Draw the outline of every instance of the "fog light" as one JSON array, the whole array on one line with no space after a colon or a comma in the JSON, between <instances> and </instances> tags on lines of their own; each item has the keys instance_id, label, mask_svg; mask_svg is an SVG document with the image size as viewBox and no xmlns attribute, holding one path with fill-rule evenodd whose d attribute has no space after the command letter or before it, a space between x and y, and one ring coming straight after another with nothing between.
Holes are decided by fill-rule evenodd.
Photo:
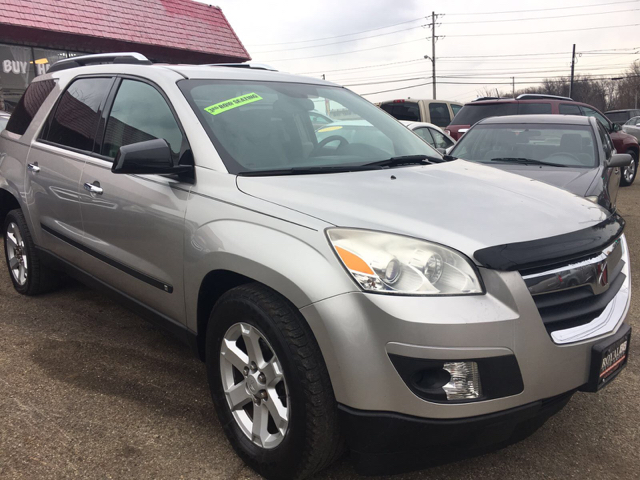
<instances>
[{"instance_id":1,"label":"fog light","mask_svg":"<svg viewBox=\"0 0 640 480\"><path fill-rule=\"evenodd\" d=\"M476 399L482 396L482 390L477 362L445 362L442 368L448 372L451 376L449 382L441 387L446 393L447 400L455 400Z\"/></svg>"}]
</instances>

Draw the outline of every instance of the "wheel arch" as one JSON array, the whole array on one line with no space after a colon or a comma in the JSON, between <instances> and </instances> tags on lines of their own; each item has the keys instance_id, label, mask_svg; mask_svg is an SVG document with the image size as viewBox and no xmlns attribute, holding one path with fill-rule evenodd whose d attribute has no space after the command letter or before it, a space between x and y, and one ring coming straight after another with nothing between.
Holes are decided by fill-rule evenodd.
<instances>
[{"instance_id":1,"label":"wheel arch","mask_svg":"<svg viewBox=\"0 0 640 480\"><path fill-rule=\"evenodd\" d=\"M5 219L9 211L16 209L20 209L21 206L17 198L11 192L4 188L0 188L0 223L4 224Z\"/></svg>"}]
</instances>

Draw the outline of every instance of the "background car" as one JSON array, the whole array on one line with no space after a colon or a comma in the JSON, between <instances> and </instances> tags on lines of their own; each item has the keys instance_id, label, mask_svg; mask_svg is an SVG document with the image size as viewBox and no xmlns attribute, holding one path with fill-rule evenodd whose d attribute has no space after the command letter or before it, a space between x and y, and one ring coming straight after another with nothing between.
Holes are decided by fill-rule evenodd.
<instances>
[{"instance_id":1,"label":"background car","mask_svg":"<svg viewBox=\"0 0 640 480\"><path fill-rule=\"evenodd\" d=\"M606 111L605 114L612 122L621 125L625 123L633 117L640 116L640 109L623 109Z\"/></svg>"},{"instance_id":2,"label":"background car","mask_svg":"<svg viewBox=\"0 0 640 480\"><path fill-rule=\"evenodd\" d=\"M392 155L394 154L394 147L388 137L383 135L380 130L364 120L347 120L331 123L316 130L317 143L323 145L323 149L328 152L334 151L352 144L365 145L369 148L373 147ZM434 147L431 156L438 158L443 157Z\"/></svg>"},{"instance_id":3,"label":"background car","mask_svg":"<svg viewBox=\"0 0 640 480\"><path fill-rule=\"evenodd\" d=\"M6 112L2 111L0 111L0 132L4 130L9 120L10 116L10 114Z\"/></svg>"},{"instance_id":4,"label":"background car","mask_svg":"<svg viewBox=\"0 0 640 480\"><path fill-rule=\"evenodd\" d=\"M614 154L614 148L609 136L600 123L594 118L575 116L529 115L517 116L493 117L481 120L465 134L451 151L450 156L488 165L550 184L587 198L609 210L614 210L620 181L620 167L630 163L629 155Z\"/></svg>"},{"instance_id":5,"label":"background car","mask_svg":"<svg viewBox=\"0 0 640 480\"><path fill-rule=\"evenodd\" d=\"M636 116L628 120L622 127L624 132L634 136L640 141L640 116Z\"/></svg>"},{"instance_id":6,"label":"background car","mask_svg":"<svg viewBox=\"0 0 640 480\"><path fill-rule=\"evenodd\" d=\"M422 122L418 122L400 121L430 145L435 148L445 150L451 147L456 143L454 139L448 135L439 127L430 123Z\"/></svg>"},{"instance_id":7,"label":"background car","mask_svg":"<svg viewBox=\"0 0 640 480\"><path fill-rule=\"evenodd\" d=\"M514 98L485 98L476 100L465 105L459 112L445 131L457 141L473 125L480 120L488 117L514 115L546 114L563 115L577 115L593 117L599 120L609 134L617 152L630 154L634 162L622 171L621 185L628 186L634 182L638 168L638 162L640 154L640 146L636 138L622 131L620 126L610 121L606 116L590 105L574 101L570 98L549 95L529 94L524 94Z\"/></svg>"},{"instance_id":8,"label":"background car","mask_svg":"<svg viewBox=\"0 0 640 480\"><path fill-rule=\"evenodd\" d=\"M460 103L443 100L421 99L398 99L389 101L380 102L378 106L399 120L419 122L428 122L443 128L450 124L452 120L463 106Z\"/></svg>"},{"instance_id":9,"label":"background car","mask_svg":"<svg viewBox=\"0 0 640 480\"><path fill-rule=\"evenodd\" d=\"M328 116L321 113L313 109L309 114L313 127L316 129L320 127L334 122L334 120Z\"/></svg>"}]
</instances>

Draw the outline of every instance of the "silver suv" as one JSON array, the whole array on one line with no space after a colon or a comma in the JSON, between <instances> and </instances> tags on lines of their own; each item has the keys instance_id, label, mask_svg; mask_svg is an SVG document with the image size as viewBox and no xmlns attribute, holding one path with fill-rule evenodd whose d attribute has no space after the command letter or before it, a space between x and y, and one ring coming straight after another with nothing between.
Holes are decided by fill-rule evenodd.
<instances>
[{"instance_id":1,"label":"silver suv","mask_svg":"<svg viewBox=\"0 0 640 480\"><path fill-rule=\"evenodd\" d=\"M575 391L597 391L617 376L626 363L631 328L624 323L630 304L629 257L622 218L570 193L536 181L464 160L441 163L441 155L386 113L346 89L324 81L275 72L259 66L155 66L136 53L73 58L57 64L30 85L0 138L0 201L8 271L17 292L33 296L57 285L62 271L107 291L189 343L206 363L211 392L221 425L239 456L267 478L302 478L327 466L348 447L359 472L376 474L409 469L475 454L522 439L565 405ZM372 126L358 141L341 135L341 125L314 128L309 114L319 111Z\"/></svg>"}]
</instances>

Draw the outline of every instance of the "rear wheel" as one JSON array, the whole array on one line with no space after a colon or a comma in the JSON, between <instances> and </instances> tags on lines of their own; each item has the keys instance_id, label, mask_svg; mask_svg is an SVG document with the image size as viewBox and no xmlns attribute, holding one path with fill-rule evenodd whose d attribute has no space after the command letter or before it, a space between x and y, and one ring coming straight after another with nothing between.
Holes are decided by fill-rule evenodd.
<instances>
[{"instance_id":1,"label":"rear wheel","mask_svg":"<svg viewBox=\"0 0 640 480\"><path fill-rule=\"evenodd\" d=\"M26 295L36 295L51 290L57 283L58 278L56 274L42 264L37 252L23 214L19 208L9 212L6 217L3 230L4 238L5 259L14 288L20 293Z\"/></svg>"},{"instance_id":2,"label":"rear wheel","mask_svg":"<svg viewBox=\"0 0 640 480\"><path fill-rule=\"evenodd\" d=\"M206 363L210 388L218 416L225 432L238 455L257 472L269 479L297 479L304 478L324 468L334 461L342 451L343 444L338 427L337 408L328 373L318 345L310 329L295 307L273 290L258 284L250 284L234 288L221 297L213 309L207 331Z\"/></svg>"},{"instance_id":3,"label":"rear wheel","mask_svg":"<svg viewBox=\"0 0 640 480\"><path fill-rule=\"evenodd\" d=\"M622 168L621 186L630 186L634 181L638 171L638 165L639 159L637 153L633 151L628 152L631 156L632 160L631 164L627 167Z\"/></svg>"}]
</instances>

